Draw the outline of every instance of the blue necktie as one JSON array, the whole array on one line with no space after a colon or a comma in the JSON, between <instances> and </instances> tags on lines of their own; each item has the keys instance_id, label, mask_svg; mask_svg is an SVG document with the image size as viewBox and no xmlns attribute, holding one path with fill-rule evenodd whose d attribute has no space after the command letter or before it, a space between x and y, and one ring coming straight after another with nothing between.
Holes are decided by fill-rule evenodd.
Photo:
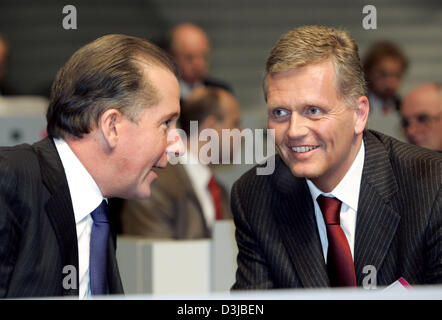
<instances>
[{"instance_id":1,"label":"blue necktie","mask_svg":"<svg viewBox=\"0 0 442 320\"><path fill-rule=\"evenodd\" d=\"M109 235L109 229L110 231L108 216L108 208L107 203L104 199L101 203L91 214L93 221L90 243L90 286L92 295L102 295L107 293L107 259Z\"/></svg>"}]
</instances>

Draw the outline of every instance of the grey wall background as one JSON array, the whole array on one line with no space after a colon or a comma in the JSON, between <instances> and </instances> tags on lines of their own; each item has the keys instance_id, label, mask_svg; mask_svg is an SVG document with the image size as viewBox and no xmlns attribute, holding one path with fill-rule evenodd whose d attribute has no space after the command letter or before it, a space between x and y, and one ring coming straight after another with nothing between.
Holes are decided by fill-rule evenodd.
<instances>
[{"instance_id":1,"label":"grey wall background","mask_svg":"<svg viewBox=\"0 0 442 320\"><path fill-rule=\"evenodd\" d=\"M442 81L442 2L438 0L390 0L386 1L302 0L153 0L64 1L48 0L33 1L14 0L0 0L0 31L8 36L12 45L12 54L7 82L23 94L35 94L46 93L57 71L75 50L84 44L106 33L124 33L159 41L169 28L179 22L194 21L206 29L212 41L211 75L232 83L243 110L245 127L265 127L265 111L261 88L261 76L267 54L280 35L292 28L306 24L322 24L345 28L353 34L360 46L360 51L362 58L368 46L375 40L390 39L398 43L409 57L411 64L401 89L402 94L418 83L431 80ZM63 30L62 25L62 8L69 3L77 8L78 20L78 30ZM369 3L377 8L377 30L364 30L361 23L363 18L362 8Z\"/></svg>"}]
</instances>

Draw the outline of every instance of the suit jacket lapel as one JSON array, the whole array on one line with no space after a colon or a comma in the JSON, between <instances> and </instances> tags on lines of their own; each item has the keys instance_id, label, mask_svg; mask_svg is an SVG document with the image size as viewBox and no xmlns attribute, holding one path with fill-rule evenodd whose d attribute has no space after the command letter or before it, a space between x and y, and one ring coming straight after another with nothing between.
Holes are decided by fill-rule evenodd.
<instances>
[{"instance_id":1,"label":"suit jacket lapel","mask_svg":"<svg viewBox=\"0 0 442 320\"><path fill-rule=\"evenodd\" d=\"M63 267L70 265L75 267L77 272L75 289L63 289L63 295L78 295L79 282L78 267L78 249L75 219L69 189L63 167L54 143L49 137L33 145L33 146L40 160L40 165L44 183L50 192L50 197L45 206L46 210L55 232L60 249L60 253Z\"/></svg>"},{"instance_id":2,"label":"suit jacket lapel","mask_svg":"<svg viewBox=\"0 0 442 320\"><path fill-rule=\"evenodd\" d=\"M399 223L400 217L391 206L390 201L391 197L397 192L398 188L385 147L373 134L368 131L364 134L365 152L364 169L363 169L357 216L356 230L355 235L355 266L358 285L361 285L364 277L363 268L367 265L373 265L379 273L383 261L389 249Z\"/></svg>"},{"instance_id":3,"label":"suit jacket lapel","mask_svg":"<svg viewBox=\"0 0 442 320\"><path fill-rule=\"evenodd\" d=\"M328 278L316 221L314 213L314 208L309 189L304 179L295 178L278 156L275 178L280 197L276 198L273 207L275 208L274 213L276 219L280 226L280 233L287 251L304 287L321 287L330 285Z\"/></svg>"}]
</instances>

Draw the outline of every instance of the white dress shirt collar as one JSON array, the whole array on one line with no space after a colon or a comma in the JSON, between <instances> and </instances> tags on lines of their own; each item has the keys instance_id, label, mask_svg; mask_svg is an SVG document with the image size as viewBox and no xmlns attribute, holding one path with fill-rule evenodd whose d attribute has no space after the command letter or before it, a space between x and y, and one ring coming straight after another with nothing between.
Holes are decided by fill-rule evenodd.
<instances>
[{"instance_id":1,"label":"white dress shirt collar","mask_svg":"<svg viewBox=\"0 0 442 320\"><path fill-rule=\"evenodd\" d=\"M183 166L185 170L188 175L198 200L201 206L206 223L207 227L211 229L216 219L215 214L215 208L213 202L212 196L208 187L209 182L212 176L212 172L208 166L200 163L197 156L190 151L186 151L188 152L188 160Z\"/></svg>"},{"instance_id":2,"label":"white dress shirt collar","mask_svg":"<svg viewBox=\"0 0 442 320\"><path fill-rule=\"evenodd\" d=\"M180 93L180 98L182 99L186 99L194 89L198 87L203 85L203 83L201 82L197 82L193 84L190 84L184 81L183 79L179 79Z\"/></svg>"},{"instance_id":3,"label":"white dress shirt collar","mask_svg":"<svg viewBox=\"0 0 442 320\"><path fill-rule=\"evenodd\" d=\"M205 189L207 188L212 175L211 171L207 165L204 165L199 162L198 157L188 150L188 162L184 166L194 186L199 189Z\"/></svg>"},{"instance_id":4,"label":"white dress shirt collar","mask_svg":"<svg viewBox=\"0 0 442 320\"><path fill-rule=\"evenodd\" d=\"M101 204L103 196L98 186L92 177L68 145L64 139L54 139L54 141L65 171L66 176L70 192L76 223L82 220Z\"/></svg>"},{"instance_id":5,"label":"white dress shirt collar","mask_svg":"<svg viewBox=\"0 0 442 320\"><path fill-rule=\"evenodd\" d=\"M343 203L344 203L356 212L358 207L359 194L362 175L364 161L365 155L365 150L364 143L362 140L361 146L354 161L342 180L338 184L331 192L327 193L323 192L318 188L314 184L311 180L307 179L307 183L311 194L314 201L316 201L317 197L322 194L325 196L329 196L334 197L338 199Z\"/></svg>"}]
</instances>

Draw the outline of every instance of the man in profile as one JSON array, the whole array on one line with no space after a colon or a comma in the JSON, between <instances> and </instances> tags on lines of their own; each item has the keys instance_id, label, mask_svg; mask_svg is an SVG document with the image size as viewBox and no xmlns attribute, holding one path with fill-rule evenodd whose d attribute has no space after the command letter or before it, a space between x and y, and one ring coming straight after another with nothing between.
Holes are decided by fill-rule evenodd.
<instances>
[{"instance_id":1,"label":"man in profile","mask_svg":"<svg viewBox=\"0 0 442 320\"><path fill-rule=\"evenodd\" d=\"M180 77L179 81L181 93L181 99L186 99L192 90L200 86L218 87L228 91L232 91L229 85L224 82L217 79L213 79L208 76L209 70L210 42L207 35L201 27L191 23L183 23L174 27L170 32L168 38L168 50L175 60L180 71Z\"/></svg>"},{"instance_id":2,"label":"man in profile","mask_svg":"<svg viewBox=\"0 0 442 320\"><path fill-rule=\"evenodd\" d=\"M442 87L435 83L428 83L418 86L408 93L401 106L400 111L402 118L402 125L407 138L410 143L426 148L438 151L442 151Z\"/></svg>"},{"instance_id":3,"label":"man in profile","mask_svg":"<svg viewBox=\"0 0 442 320\"><path fill-rule=\"evenodd\" d=\"M70 295L86 298L92 295L114 294L123 292L115 255L115 236L109 223L107 199L112 197L133 198L147 198L150 194L150 184L158 175L151 169L167 167L168 153L175 153L181 138L174 132L179 110L179 88L174 63L162 50L145 40L123 35L106 35L80 48L59 71L53 84L47 116L48 137L32 145L25 144L7 148L0 148L0 297L25 297Z\"/></svg>"},{"instance_id":4,"label":"man in profile","mask_svg":"<svg viewBox=\"0 0 442 320\"><path fill-rule=\"evenodd\" d=\"M223 89L210 87L201 87L194 90L186 100L183 105L179 122L181 128L187 136L187 152L183 157L184 162L168 166L166 170L161 170L161 176L152 186L153 193L150 199L125 201L121 215L122 230L124 234L134 235L160 239L198 239L211 237L214 223L219 220L232 218L228 193L217 180L213 172L214 167L217 163L212 163L212 158L218 163L222 162L223 149L230 148L229 155L233 155L233 145L229 139L222 139L222 130L228 130L239 129L240 115L239 104L231 94ZM201 131L212 130L218 137L218 144L199 139ZM208 145L212 147L210 151L215 153L207 157L203 148ZM196 130L191 129L192 123ZM215 160L215 154L219 157Z\"/></svg>"},{"instance_id":5,"label":"man in profile","mask_svg":"<svg viewBox=\"0 0 442 320\"><path fill-rule=\"evenodd\" d=\"M264 89L268 110L268 127L275 130L276 157L274 174L257 176L254 169L242 176L232 187L232 210L236 227L236 237L239 250L235 289L305 288L310 287L354 287L363 285L367 266L376 271L375 280L378 286L389 285L402 277L411 284L434 284L442 281L442 157L437 153L400 142L380 133L365 129L369 111L369 103L365 93L365 81L355 41L347 32L323 26L305 26L290 31L281 37L268 57L265 70Z\"/></svg>"}]
</instances>

